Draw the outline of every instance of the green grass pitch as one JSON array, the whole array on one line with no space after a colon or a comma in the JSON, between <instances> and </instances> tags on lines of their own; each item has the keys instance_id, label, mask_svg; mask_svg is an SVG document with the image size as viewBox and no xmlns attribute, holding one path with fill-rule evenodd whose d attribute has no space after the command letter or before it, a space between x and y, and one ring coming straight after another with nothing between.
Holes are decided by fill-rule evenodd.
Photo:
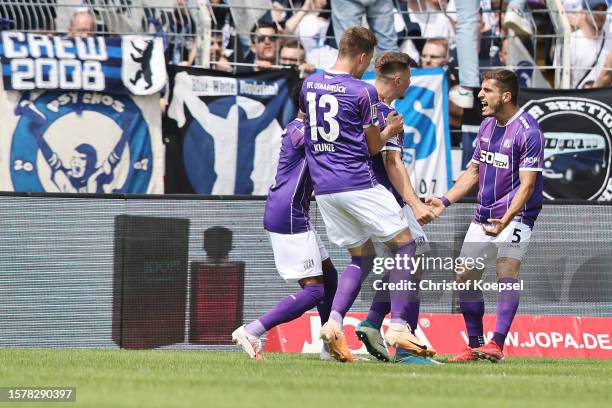
<instances>
[{"instance_id":1,"label":"green grass pitch","mask_svg":"<svg viewBox=\"0 0 612 408\"><path fill-rule=\"evenodd\" d=\"M77 386L77 403L0 404L0 408L5 406L102 407L275 407L336 408L365 406L375 408L402 407L514 407L612 407L612 360L543 359L539 358L510 358L497 365L487 362L471 364L435 366L410 366L367 362L348 364L319 361L316 355L266 354L267 360L262 362L248 359L245 354L191 351L72 350L61 349L0 349L0 386Z\"/></svg>"}]
</instances>

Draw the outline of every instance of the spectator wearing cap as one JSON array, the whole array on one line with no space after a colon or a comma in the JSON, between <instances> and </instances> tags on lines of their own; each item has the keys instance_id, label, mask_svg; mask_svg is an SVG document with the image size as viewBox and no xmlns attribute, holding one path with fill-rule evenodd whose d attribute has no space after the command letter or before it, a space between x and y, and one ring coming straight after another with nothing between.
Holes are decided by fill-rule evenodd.
<instances>
[{"instance_id":1,"label":"spectator wearing cap","mask_svg":"<svg viewBox=\"0 0 612 408\"><path fill-rule=\"evenodd\" d=\"M568 19L572 28L572 31L576 30L580 19L582 14L582 10L583 0L563 0L563 6L565 10Z\"/></svg>"},{"instance_id":2,"label":"spectator wearing cap","mask_svg":"<svg viewBox=\"0 0 612 408\"><path fill-rule=\"evenodd\" d=\"M604 0L585 0L583 3L583 10L582 15L578 22L578 30L574 31L571 36L570 71L570 78L571 88L581 88L590 81L595 81L605 64L606 57L612 46L612 41L606 37L604 29L606 18L607 2Z\"/></svg>"}]
</instances>

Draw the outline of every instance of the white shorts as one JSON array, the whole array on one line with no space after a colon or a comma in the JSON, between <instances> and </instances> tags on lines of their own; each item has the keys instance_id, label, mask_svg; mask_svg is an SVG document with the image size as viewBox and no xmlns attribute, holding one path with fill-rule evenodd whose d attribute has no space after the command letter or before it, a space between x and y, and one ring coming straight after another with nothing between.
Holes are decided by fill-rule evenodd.
<instances>
[{"instance_id":1,"label":"white shorts","mask_svg":"<svg viewBox=\"0 0 612 408\"><path fill-rule=\"evenodd\" d=\"M516 259L521 261L527 250L530 241L531 231L531 227L519 222L513 221L496 237L492 237L485 234L481 224L472 222L466 234L463 245L461 250L460 257L468 257L473 258L482 257L485 265L492 264L497 258L506 257Z\"/></svg>"},{"instance_id":2,"label":"white shorts","mask_svg":"<svg viewBox=\"0 0 612 408\"><path fill-rule=\"evenodd\" d=\"M318 235L313 229L306 232L294 234L281 234L268 231L268 233L272 247L277 270L281 276L286 281L297 281L304 278L318 276L322 276L322 261L330 257Z\"/></svg>"},{"instance_id":3,"label":"white shorts","mask_svg":"<svg viewBox=\"0 0 612 408\"><path fill-rule=\"evenodd\" d=\"M407 217L391 192L381 185L377 185L373 188L321 195L316 198L318 207L323 217L330 241L341 247L350 248L360 246L371 238L386 242L408 227Z\"/></svg>"},{"instance_id":4,"label":"white shorts","mask_svg":"<svg viewBox=\"0 0 612 408\"><path fill-rule=\"evenodd\" d=\"M417 220L410 205L406 205L402 208L406 216L411 234L416 243L416 248L415 255L420 255L428 252L430 249L429 241L425 233L421 224ZM389 248L384 244L373 238L373 242L377 256L382 257L392 257L392 254Z\"/></svg>"}]
</instances>

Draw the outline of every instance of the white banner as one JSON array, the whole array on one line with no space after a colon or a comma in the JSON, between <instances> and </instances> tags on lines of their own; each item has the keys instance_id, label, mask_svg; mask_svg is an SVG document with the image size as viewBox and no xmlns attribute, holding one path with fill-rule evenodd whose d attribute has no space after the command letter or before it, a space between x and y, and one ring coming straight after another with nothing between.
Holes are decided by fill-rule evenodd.
<instances>
[{"instance_id":1,"label":"white banner","mask_svg":"<svg viewBox=\"0 0 612 408\"><path fill-rule=\"evenodd\" d=\"M135 96L76 91L70 92L55 91L26 93L0 90L0 135L0 189L4 191L85 193L163 193L164 159L164 148L161 136L161 121L159 96Z\"/></svg>"}]
</instances>

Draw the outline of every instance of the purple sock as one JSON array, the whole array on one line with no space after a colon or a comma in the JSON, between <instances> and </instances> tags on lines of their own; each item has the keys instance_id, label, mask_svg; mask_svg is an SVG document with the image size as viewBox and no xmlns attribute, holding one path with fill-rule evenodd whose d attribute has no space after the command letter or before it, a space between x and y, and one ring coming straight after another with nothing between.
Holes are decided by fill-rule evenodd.
<instances>
[{"instance_id":1,"label":"purple sock","mask_svg":"<svg viewBox=\"0 0 612 408\"><path fill-rule=\"evenodd\" d=\"M399 255L400 262L389 272L389 280L390 284L400 284L416 283L416 278L412 268L413 264L411 259L414 255L416 247L416 241L412 240L394 251L394 257L396 260ZM391 322L405 324L409 314L408 312L410 300L414 300L415 290L411 290L407 288L404 290L390 290L391 316Z\"/></svg>"},{"instance_id":2,"label":"purple sock","mask_svg":"<svg viewBox=\"0 0 612 408\"><path fill-rule=\"evenodd\" d=\"M324 289L323 284L311 284L305 286L302 290L281 300L274 308L253 322L250 323L245 326L246 331L251 334L256 336L260 336L265 332L278 325L292 320L300 316L317 305L324 297Z\"/></svg>"},{"instance_id":3,"label":"purple sock","mask_svg":"<svg viewBox=\"0 0 612 408\"><path fill-rule=\"evenodd\" d=\"M483 327L484 305L483 292L479 289L473 289L470 285L470 289L461 291L459 292L460 308L464 318L468 335L470 347L475 348L482 346L484 344Z\"/></svg>"},{"instance_id":4,"label":"purple sock","mask_svg":"<svg viewBox=\"0 0 612 408\"><path fill-rule=\"evenodd\" d=\"M385 317L390 311L389 291L386 289L384 290L380 290L376 292L369 311L367 316L367 320L376 328L380 328ZM385 284L389 282L389 274L387 274L380 280Z\"/></svg>"},{"instance_id":5,"label":"purple sock","mask_svg":"<svg viewBox=\"0 0 612 408\"><path fill-rule=\"evenodd\" d=\"M407 310L406 321L410 327L413 334L414 334L418 324L418 319L420 311L420 292L418 284L421 283L417 280L415 281L417 285L415 291L410 293L408 306Z\"/></svg>"},{"instance_id":6,"label":"purple sock","mask_svg":"<svg viewBox=\"0 0 612 408\"><path fill-rule=\"evenodd\" d=\"M495 331L493 336L493 340L499 347L503 349L505 340L519 305L520 291L513 289L506 289L500 292L497 307L497 315ZM498 283L512 284L517 283L518 279L506 277L498 279Z\"/></svg>"},{"instance_id":7,"label":"purple sock","mask_svg":"<svg viewBox=\"0 0 612 408\"><path fill-rule=\"evenodd\" d=\"M323 301L318 304L317 307L322 325L328 321L330 314L333 300L337 289L338 279L337 273L336 269L332 265L331 270L323 271L323 283L325 294Z\"/></svg>"},{"instance_id":8,"label":"purple sock","mask_svg":"<svg viewBox=\"0 0 612 408\"><path fill-rule=\"evenodd\" d=\"M362 281L366 273L362 273L362 257L354 257L351 258L351 263L349 264L341 275L338 281L338 286L332 304L332 310L330 314L330 319L334 320L342 324L344 317L354 302L358 295L360 290Z\"/></svg>"}]
</instances>

